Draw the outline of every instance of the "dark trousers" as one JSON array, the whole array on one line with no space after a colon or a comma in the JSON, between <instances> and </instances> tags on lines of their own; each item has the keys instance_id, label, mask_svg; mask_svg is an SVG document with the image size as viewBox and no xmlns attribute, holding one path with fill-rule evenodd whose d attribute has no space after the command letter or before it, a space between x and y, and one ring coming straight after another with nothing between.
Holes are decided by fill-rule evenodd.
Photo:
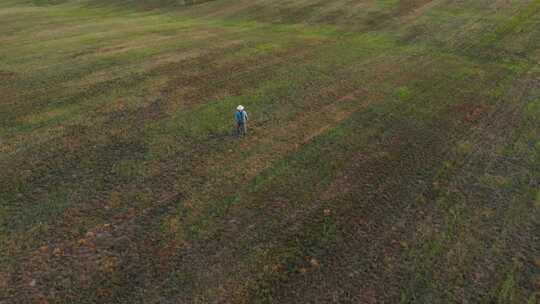
<instances>
[{"instance_id":1,"label":"dark trousers","mask_svg":"<svg viewBox=\"0 0 540 304\"><path fill-rule=\"evenodd\" d=\"M247 130L246 123L244 122L237 122L237 129L236 127L237 135L240 136L245 135L247 134Z\"/></svg>"}]
</instances>

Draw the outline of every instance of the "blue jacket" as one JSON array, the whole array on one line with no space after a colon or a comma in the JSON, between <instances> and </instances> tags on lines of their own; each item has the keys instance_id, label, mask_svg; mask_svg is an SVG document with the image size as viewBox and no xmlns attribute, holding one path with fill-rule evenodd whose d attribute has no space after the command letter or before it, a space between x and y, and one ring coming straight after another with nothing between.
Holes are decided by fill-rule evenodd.
<instances>
[{"instance_id":1,"label":"blue jacket","mask_svg":"<svg viewBox=\"0 0 540 304\"><path fill-rule=\"evenodd\" d=\"M235 116L236 121L239 123L245 123L247 121L248 117L247 112L243 110L244 111L236 111Z\"/></svg>"}]
</instances>

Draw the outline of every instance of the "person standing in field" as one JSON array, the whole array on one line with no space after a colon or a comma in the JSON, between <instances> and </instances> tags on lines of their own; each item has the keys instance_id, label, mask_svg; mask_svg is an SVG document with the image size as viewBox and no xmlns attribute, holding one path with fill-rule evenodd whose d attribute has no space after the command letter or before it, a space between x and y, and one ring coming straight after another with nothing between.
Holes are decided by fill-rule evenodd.
<instances>
[{"instance_id":1,"label":"person standing in field","mask_svg":"<svg viewBox=\"0 0 540 304\"><path fill-rule=\"evenodd\" d=\"M247 127L248 115L243 106L239 105L235 114L235 117L237 125L236 124L237 130L237 135L240 136L244 135L245 136L247 132Z\"/></svg>"}]
</instances>

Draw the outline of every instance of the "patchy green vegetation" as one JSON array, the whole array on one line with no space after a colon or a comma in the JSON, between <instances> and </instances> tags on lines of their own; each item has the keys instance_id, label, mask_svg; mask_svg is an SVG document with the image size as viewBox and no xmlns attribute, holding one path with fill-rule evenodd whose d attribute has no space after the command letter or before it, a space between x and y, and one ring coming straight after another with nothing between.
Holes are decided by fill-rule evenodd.
<instances>
[{"instance_id":1,"label":"patchy green vegetation","mask_svg":"<svg viewBox=\"0 0 540 304\"><path fill-rule=\"evenodd\" d=\"M80 1L4 0L0 6L0 303L537 303L540 299L540 10L539 1L432 1L428 0L376 1L297 1L244 0L184 1L156 0ZM233 111L237 104L244 104L250 113L249 137L238 140L232 135Z\"/></svg>"}]
</instances>

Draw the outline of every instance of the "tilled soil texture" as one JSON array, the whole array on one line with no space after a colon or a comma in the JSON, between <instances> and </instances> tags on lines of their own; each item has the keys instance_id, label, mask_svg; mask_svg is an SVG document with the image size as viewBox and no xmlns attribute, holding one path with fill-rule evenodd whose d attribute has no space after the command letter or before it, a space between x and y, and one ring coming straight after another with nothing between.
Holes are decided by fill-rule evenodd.
<instances>
[{"instance_id":1,"label":"tilled soil texture","mask_svg":"<svg viewBox=\"0 0 540 304\"><path fill-rule=\"evenodd\" d=\"M0 303L538 303L540 284L540 8L539 1L430 1L300 0L128 1L42 1L8 0L0 4ZM243 103L250 115L247 138L234 137L234 108Z\"/></svg>"}]
</instances>

